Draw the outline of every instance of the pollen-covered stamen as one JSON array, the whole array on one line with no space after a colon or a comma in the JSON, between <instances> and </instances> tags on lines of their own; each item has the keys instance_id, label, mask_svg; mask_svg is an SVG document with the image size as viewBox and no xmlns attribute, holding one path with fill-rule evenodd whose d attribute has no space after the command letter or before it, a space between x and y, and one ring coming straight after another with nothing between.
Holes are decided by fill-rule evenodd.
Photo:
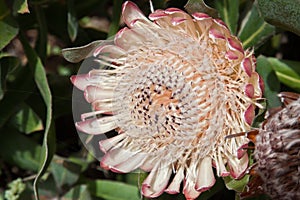
<instances>
[{"instance_id":1,"label":"pollen-covered stamen","mask_svg":"<svg viewBox=\"0 0 300 200\"><path fill-rule=\"evenodd\" d=\"M197 112L197 108L189 107L191 106L184 101L191 101L196 98L195 93L193 93L192 88L186 84L184 79L180 73L178 75L172 67L164 67L160 66L152 66L143 70L139 69L139 74L135 73L135 69L128 71L128 73L123 75L122 80L116 89L115 93L118 104L114 108L118 108L117 115L124 115L129 116L130 120L119 119L121 129L122 129L127 133L129 137L141 134L137 130L141 131L145 133L145 138L149 138L155 143L157 147L162 148L171 144L176 139L181 136L185 141L195 137L197 130L195 126L199 119ZM122 99L122 105L118 102Z\"/></svg>"}]
</instances>

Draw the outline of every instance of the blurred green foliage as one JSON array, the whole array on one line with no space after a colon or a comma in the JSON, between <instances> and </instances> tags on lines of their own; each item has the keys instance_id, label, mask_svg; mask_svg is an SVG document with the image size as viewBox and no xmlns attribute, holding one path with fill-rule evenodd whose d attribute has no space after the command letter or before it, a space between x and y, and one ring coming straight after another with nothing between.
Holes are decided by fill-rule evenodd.
<instances>
[{"instance_id":1,"label":"blurred green foliage","mask_svg":"<svg viewBox=\"0 0 300 200\"><path fill-rule=\"evenodd\" d=\"M120 175L105 171L100 168L98 162L86 150L79 139L72 120L72 86L68 78L77 72L80 64L72 64L63 59L61 52L62 48L81 46L97 40L103 40L115 34L123 24L120 21L122 0L10 0L0 0L0 168L0 199L50 199L59 198L64 200L79 199L86 200L93 199L126 200L141 199L139 188L140 184L145 177L143 172ZM220 17L228 26L231 32L239 37L245 48L252 48L257 58L257 70L264 79L265 89L265 97L269 108L279 106L280 102L276 95L281 91L300 92L300 64L299 49L300 41L299 37L300 29L300 5L299 0L280 1L270 1L258 0L254 2L245 0L191 0L187 1L173 0L152 0L155 9L171 7L177 7L191 11L205 11ZM240 181L226 180L226 187L222 179L218 179L216 185L210 190L201 195L198 199L235 199L235 192L226 189L240 189L248 181L248 176ZM141 0L136 2L146 15L150 13L149 1ZM183 194L173 195L163 194L159 199L184 199ZM69 57L69 61L79 61L86 56L83 51L79 51L77 57Z\"/></svg>"}]
</instances>

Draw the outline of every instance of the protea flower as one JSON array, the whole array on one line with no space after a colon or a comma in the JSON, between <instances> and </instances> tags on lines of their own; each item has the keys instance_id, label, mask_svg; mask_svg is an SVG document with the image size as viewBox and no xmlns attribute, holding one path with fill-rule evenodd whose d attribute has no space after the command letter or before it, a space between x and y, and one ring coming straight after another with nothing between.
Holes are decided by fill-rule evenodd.
<instances>
[{"instance_id":1,"label":"protea flower","mask_svg":"<svg viewBox=\"0 0 300 200\"><path fill-rule=\"evenodd\" d=\"M224 23L218 19L214 19L203 13L195 13L191 15L177 8L171 8L164 10L155 10L147 19L136 5L130 1L123 4L122 17L127 26L118 32L112 44L101 45L92 53L96 60L108 67L95 69L86 74L78 75L71 78L74 85L83 90L87 101L91 103L94 111L83 115L81 122L75 123L78 129L89 134L103 134L114 129L118 131L117 136L100 141L100 148L105 154L101 161L101 166L106 169L121 173L127 173L139 168L150 173L142 185L142 194L147 197L156 197L165 192L172 194L179 193L181 183L183 183L183 192L187 199L196 199L200 193L211 188L215 182L213 166L218 176L231 176L236 179L242 176L248 165L248 156L242 148L248 142L248 138L243 137L226 140L225 136L250 130L250 126L255 115L254 109L259 104L255 101L262 97L262 83L259 76L255 70L255 60L252 51L243 50L241 42L234 36L230 32Z\"/></svg>"},{"instance_id":2,"label":"protea flower","mask_svg":"<svg viewBox=\"0 0 300 200\"><path fill-rule=\"evenodd\" d=\"M252 171L256 173L248 186L248 190L242 193L242 197L254 196L256 192L268 194L273 200L289 200L300 199L300 181L299 183L300 175L300 94L285 92L280 94L285 105L283 108L276 108L267 118L258 131L256 136L254 139L255 147L254 156L256 163L252 169Z\"/></svg>"}]
</instances>

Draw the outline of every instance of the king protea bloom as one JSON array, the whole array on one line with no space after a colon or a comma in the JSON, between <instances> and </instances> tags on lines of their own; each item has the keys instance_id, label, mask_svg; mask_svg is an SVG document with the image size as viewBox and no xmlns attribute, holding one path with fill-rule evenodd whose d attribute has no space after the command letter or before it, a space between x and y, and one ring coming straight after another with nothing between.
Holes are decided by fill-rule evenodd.
<instances>
[{"instance_id":1,"label":"king protea bloom","mask_svg":"<svg viewBox=\"0 0 300 200\"><path fill-rule=\"evenodd\" d=\"M191 15L177 8L171 8L164 10L155 10L147 19L133 2L125 2L122 11L123 19L127 26L117 33L112 44L101 45L93 51L93 55L97 61L106 67L91 70L88 74L77 75L71 78L74 85L84 91L85 99L91 103L94 112L83 114L81 122L75 124L80 131L90 134L104 134L112 130L117 130L118 134L114 137L100 141L100 148L105 154L101 161L101 166L106 169L121 173L127 173L139 168L150 173L142 185L141 191L144 196L152 198L160 195L164 192L172 194L179 193L183 182L183 192L187 199L196 199L201 192L211 189L215 182L213 166L218 176L231 176L236 179L242 176L248 165L248 156L242 147L248 143L248 139L244 137L238 137L228 140L225 136L250 130L255 113L254 108L259 105L256 100L262 97L262 82L255 69L255 59L252 51L244 50L240 41L232 35L224 23L203 13L195 13Z\"/></svg>"}]
</instances>

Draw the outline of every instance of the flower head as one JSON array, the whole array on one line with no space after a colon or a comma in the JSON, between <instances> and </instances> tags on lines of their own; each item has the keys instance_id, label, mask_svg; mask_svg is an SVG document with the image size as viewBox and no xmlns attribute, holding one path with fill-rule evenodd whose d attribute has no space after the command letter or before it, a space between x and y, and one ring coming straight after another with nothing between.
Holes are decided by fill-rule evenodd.
<instances>
[{"instance_id":1,"label":"flower head","mask_svg":"<svg viewBox=\"0 0 300 200\"><path fill-rule=\"evenodd\" d=\"M268 116L266 121L262 123L262 127L258 131L255 142L255 146L254 157L256 161L253 170L257 174L250 182L248 186L248 190L241 194L244 197L255 195L256 192L269 194L268 195L273 199L283 200L300 199L300 187L299 183L300 171L300 161L299 157L300 153L300 95L285 92L280 94L286 106L282 108L276 108L274 112Z\"/></svg>"},{"instance_id":2,"label":"flower head","mask_svg":"<svg viewBox=\"0 0 300 200\"><path fill-rule=\"evenodd\" d=\"M255 101L262 96L262 83L259 76L255 71L255 59L251 51L244 51L240 41L232 35L224 23L203 13L194 13L192 16L177 8L171 8L164 10L157 10L149 15L149 19L145 17L135 4L131 2L125 2L122 11L123 19L127 26L118 32L112 44L101 45L92 53L97 61L108 67L100 69L95 69L86 74L72 77L73 84L83 91L87 101L91 103L97 117L91 118L89 114L83 114L81 122L76 123L78 129L89 134L103 134L114 129L118 130L118 135L108 139L100 141L100 148L105 154L101 161L101 166L114 172L127 173L139 168L150 172L142 185L142 194L148 197L156 197L165 192L173 194L180 192L180 186L183 182L183 192L187 199L196 199L200 193L211 188L215 182L213 166L218 176L230 176L238 179L244 172L248 165L248 156L241 147L248 143L246 138L236 138L229 140L225 140L225 136L249 130L253 119L255 106L259 104ZM170 180L172 173L174 177Z\"/></svg>"}]
</instances>

